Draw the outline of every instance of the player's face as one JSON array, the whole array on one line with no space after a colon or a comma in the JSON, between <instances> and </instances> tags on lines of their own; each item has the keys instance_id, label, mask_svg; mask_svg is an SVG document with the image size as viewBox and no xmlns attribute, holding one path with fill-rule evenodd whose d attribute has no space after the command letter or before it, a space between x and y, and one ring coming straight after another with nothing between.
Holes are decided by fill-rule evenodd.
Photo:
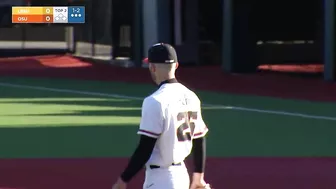
<instances>
[{"instance_id":1,"label":"player's face","mask_svg":"<svg viewBox=\"0 0 336 189\"><path fill-rule=\"evenodd\" d=\"M155 72L156 68L155 70L155 65L154 65L150 63L149 64L149 71L151 75L153 81L156 83L156 77Z\"/></svg>"}]
</instances>

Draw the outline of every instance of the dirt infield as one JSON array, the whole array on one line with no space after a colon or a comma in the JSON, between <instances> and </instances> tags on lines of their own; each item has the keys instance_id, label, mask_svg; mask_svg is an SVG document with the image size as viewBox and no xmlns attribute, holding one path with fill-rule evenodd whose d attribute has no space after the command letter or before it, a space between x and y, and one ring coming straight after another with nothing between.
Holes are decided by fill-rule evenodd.
<instances>
[{"instance_id":1,"label":"dirt infield","mask_svg":"<svg viewBox=\"0 0 336 189\"><path fill-rule=\"evenodd\" d=\"M249 158L219 159L209 158L207 168L207 180L217 189L223 189L227 188L232 189L334 189L336 185L334 177L336 161L332 159L301 159L289 158L287 159ZM0 188L15 189L94 189L110 188L114 181L127 163L127 159L51 159L17 160L0 160L1 169L0 176ZM129 185L129 189L137 189L142 188L143 173L137 176Z\"/></svg>"},{"instance_id":2,"label":"dirt infield","mask_svg":"<svg viewBox=\"0 0 336 189\"><path fill-rule=\"evenodd\" d=\"M209 158L206 171L207 179L217 189L336 189L336 158ZM127 163L127 159L119 158L108 158L104 159L22 159L0 160L0 189L97 189L110 188L114 180ZM289 76L265 74L237 75L224 74L216 67L204 67L200 68L181 68L178 72L178 78L192 88L214 91L279 97L284 98L304 99L322 101L336 101L336 84L326 83L320 79L306 78L298 78ZM0 59L0 76L9 76L48 77L82 79L91 80L135 82L147 83L151 81L147 70L138 68L127 68L112 67L108 65L93 65L68 56L47 56L38 57L7 59ZM129 189L142 188L143 173L130 183Z\"/></svg>"}]
</instances>

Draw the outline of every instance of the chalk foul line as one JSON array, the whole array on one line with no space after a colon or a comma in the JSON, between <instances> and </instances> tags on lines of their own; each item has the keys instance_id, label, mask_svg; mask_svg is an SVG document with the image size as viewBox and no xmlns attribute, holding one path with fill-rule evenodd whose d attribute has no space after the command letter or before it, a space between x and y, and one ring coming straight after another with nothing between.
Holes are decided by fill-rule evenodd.
<instances>
[{"instance_id":1,"label":"chalk foul line","mask_svg":"<svg viewBox=\"0 0 336 189\"><path fill-rule=\"evenodd\" d=\"M0 82L0 86L5 87L24 89L38 90L64 93L75 94L91 96L102 97L118 98L134 100L143 100L143 97L138 97L125 95L106 93L92 92L88 91L74 90L69 89L53 88L38 86L22 85L18 84L4 83ZM317 115L313 115L301 113L293 112L282 111L272 110L267 110L251 108L241 107L236 106L218 105L209 104L205 103L204 105L205 107L209 107L221 109L231 110L260 113L277 115L288 116L305 118L310 119L323 120L336 121L336 117L323 116Z\"/></svg>"}]
</instances>

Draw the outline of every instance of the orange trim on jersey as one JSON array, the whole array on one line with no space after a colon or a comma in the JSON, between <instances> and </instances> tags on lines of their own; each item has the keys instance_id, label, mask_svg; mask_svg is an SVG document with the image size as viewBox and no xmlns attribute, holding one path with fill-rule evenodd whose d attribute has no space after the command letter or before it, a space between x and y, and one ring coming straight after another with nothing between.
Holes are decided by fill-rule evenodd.
<instances>
[{"instance_id":1,"label":"orange trim on jersey","mask_svg":"<svg viewBox=\"0 0 336 189\"><path fill-rule=\"evenodd\" d=\"M205 132L201 132L197 133L194 133L194 136L199 136L203 134Z\"/></svg>"},{"instance_id":2,"label":"orange trim on jersey","mask_svg":"<svg viewBox=\"0 0 336 189\"><path fill-rule=\"evenodd\" d=\"M140 129L139 128L138 132L141 132L149 134L156 136L160 136L160 134L155 133L148 131Z\"/></svg>"},{"instance_id":3,"label":"orange trim on jersey","mask_svg":"<svg viewBox=\"0 0 336 189\"><path fill-rule=\"evenodd\" d=\"M202 132L194 133L194 137L200 136L204 134L204 133L208 131L208 128L204 128L206 129Z\"/></svg>"}]
</instances>

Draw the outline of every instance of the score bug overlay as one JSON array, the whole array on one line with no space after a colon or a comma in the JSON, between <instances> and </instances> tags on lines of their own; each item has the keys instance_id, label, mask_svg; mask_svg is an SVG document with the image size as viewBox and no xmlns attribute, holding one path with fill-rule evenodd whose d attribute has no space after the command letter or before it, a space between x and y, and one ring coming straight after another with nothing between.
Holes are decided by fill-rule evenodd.
<instances>
[{"instance_id":1,"label":"score bug overlay","mask_svg":"<svg viewBox=\"0 0 336 189\"><path fill-rule=\"evenodd\" d=\"M63 7L59 6L55 7L33 7L27 6L23 7L13 6L12 9L12 23L85 23L85 8L84 6L72 7Z\"/></svg>"}]
</instances>

